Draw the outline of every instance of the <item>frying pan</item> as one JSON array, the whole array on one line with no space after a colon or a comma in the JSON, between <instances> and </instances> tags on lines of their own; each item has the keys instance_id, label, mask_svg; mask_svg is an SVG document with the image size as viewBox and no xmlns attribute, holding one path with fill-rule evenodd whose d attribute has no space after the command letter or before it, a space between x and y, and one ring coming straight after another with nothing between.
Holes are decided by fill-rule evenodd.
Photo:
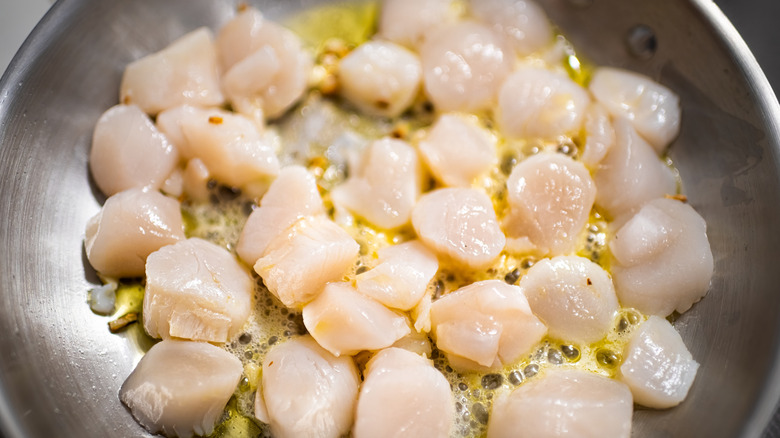
<instances>
[{"instance_id":1,"label":"frying pan","mask_svg":"<svg viewBox=\"0 0 780 438\"><path fill-rule=\"evenodd\" d=\"M116 103L121 72L128 62L161 48L180 35L203 24L216 29L232 15L238 1L190 0L61 0L53 6L14 59L0 83L0 428L6 437L121 437L146 435L118 400L117 391L137 360L137 347L128 336L109 334L105 318L92 314L86 302L87 290L98 282L82 255L84 223L97 212L103 199L89 181L87 163L92 129L101 112ZM637 409L633 434L644 437L759 437L772 416L780 393L780 251L779 106L756 62L724 15L709 0L540 0L541 4L585 58L597 64L619 66L647 74L679 93L684 111L681 132L670 153L681 172L683 188L690 202L707 220L716 269L708 296L674 322L694 356L702 365L688 398L677 408L662 411ZM320 0L270 0L253 2L269 17L280 18Z\"/></svg>"}]
</instances>

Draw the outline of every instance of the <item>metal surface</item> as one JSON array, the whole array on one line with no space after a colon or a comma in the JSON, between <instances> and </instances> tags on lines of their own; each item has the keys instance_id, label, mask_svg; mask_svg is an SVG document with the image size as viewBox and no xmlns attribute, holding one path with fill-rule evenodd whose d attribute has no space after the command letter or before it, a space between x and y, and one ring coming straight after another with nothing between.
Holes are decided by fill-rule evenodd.
<instances>
[{"instance_id":1,"label":"metal surface","mask_svg":"<svg viewBox=\"0 0 780 438\"><path fill-rule=\"evenodd\" d=\"M98 211L100 199L90 184L86 163L93 125L101 113L115 103L121 72L125 63L160 48L179 35L204 24L215 29L229 17L236 3L207 0L60 0L38 26L0 82L0 420L5 437L70 437L140 436L144 433L117 399L117 390L134 365L135 349L132 340L106 331L106 319L90 313L85 292L96 280L85 266L82 243L85 222ZM757 437L768 422L780 393L778 358L780 342L780 270L773 265L780 260L780 182L778 168L780 108L753 58L721 13L708 0L548 0L540 1L584 55L599 64L622 66L648 74L680 93L683 109L682 132L671 153L683 176L684 190L693 206L706 218L717 267L709 296L675 322L695 358L702 364L688 399L679 407L666 411L638 410L635 415L635 436ZM631 57L624 40L629 30L640 23L655 31L657 48L651 57ZM260 5L270 17L279 17L300 4L286 0Z\"/></svg>"}]
</instances>

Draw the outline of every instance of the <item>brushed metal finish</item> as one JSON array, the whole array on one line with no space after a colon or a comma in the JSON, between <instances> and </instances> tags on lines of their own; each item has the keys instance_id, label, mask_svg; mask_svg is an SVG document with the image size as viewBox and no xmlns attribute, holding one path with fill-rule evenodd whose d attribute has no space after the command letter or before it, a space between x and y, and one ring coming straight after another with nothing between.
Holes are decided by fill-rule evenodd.
<instances>
[{"instance_id":1,"label":"brushed metal finish","mask_svg":"<svg viewBox=\"0 0 780 438\"><path fill-rule=\"evenodd\" d=\"M118 389L137 359L133 340L107 332L106 319L92 314L86 304L87 290L98 281L82 256L84 226L103 200L88 180L87 159L92 129L99 115L116 102L121 71L129 61L161 48L176 37L203 24L217 29L231 14L238 1L188 0L60 0L39 24L0 82L0 430L8 437L64 437L147 436L117 399ZM684 191L692 204L707 220L716 268L709 296L675 322L695 358L703 364L688 398L680 407L666 411L637 410L634 436L754 437L764 429L780 396L780 268L780 180L778 176L780 145L780 106L749 51L720 11L709 0L543 0L539 1L585 57L599 64L620 66L644 72L679 92L683 107L682 131L670 154L683 174ZM640 23L655 31L658 46L653 57L631 57L624 41L629 29ZM275 1L255 2L271 17L284 17L290 10L320 1Z\"/></svg>"}]
</instances>

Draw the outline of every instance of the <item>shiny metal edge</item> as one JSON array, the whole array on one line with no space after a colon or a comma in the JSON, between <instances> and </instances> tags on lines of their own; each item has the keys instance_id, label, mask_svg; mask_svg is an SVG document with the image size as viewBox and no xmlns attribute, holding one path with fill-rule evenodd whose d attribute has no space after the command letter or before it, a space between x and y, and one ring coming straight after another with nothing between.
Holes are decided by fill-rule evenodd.
<instances>
[{"instance_id":1,"label":"shiny metal edge","mask_svg":"<svg viewBox=\"0 0 780 438\"><path fill-rule=\"evenodd\" d=\"M65 29L68 18L78 8L70 7L67 0L57 0L32 30L12 59L5 71L0 78L0 113L4 112L5 105L17 91L20 78L24 77L32 64L34 53L39 53L41 48L46 46L50 40ZM18 414L8 402L3 374L0 374L0 438L24 438L28 436L18 418ZM0 131L5 127L0 126Z\"/></svg>"},{"instance_id":2,"label":"shiny metal edge","mask_svg":"<svg viewBox=\"0 0 780 438\"><path fill-rule=\"evenodd\" d=\"M766 123L767 133L771 140L773 154L772 159L780 169L780 103L768 80L748 46L736 29L719 7L711 0L692 0L692 4L698 9L701 14L718 32L729 51L735 64L741 68L743 74L751 85L755 100L760 103L763 117ZM780 345L775 350L775 355L770 375L760 399L756 401L751 417L746 423L742 432L742 437L755 437L762 436L780 407Z\"/></svg>"}]
</instances>

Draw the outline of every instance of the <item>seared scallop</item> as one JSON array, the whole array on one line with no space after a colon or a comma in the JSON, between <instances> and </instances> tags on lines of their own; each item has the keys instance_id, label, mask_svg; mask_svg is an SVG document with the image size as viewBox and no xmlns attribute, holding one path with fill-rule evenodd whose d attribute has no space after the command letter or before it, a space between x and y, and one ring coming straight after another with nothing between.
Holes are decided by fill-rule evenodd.
<instances>
[{"instance_id":1,"label":"seared scallop","mask_svg":"<svg viewBox=\"0 0 780 438\"><path fill-rule=\"evenodd\" d=\"M306 328L319 344L336 356L345 355L353 355L364 350L377 350L388 347L411 332L406 316L391 310L380 303L359 293L350 283L341 282L327 284L323 291L310 303L303 308L303 318Z\"/></svg>"},{"instance_id":2,"label":"seared scallop","mask_svg":"<svg viewBox=\"0 0 780 438\"><path fill-rule=\"evenodd\" d=\"M104 112L95 126L89 160L90 171L98 187L107 197L126 189L147 187L158 189L173 171L179 159L177 150L155 126L144 112L137 105L117 105Z\"/></svg>"},{"instance_id":3,"label":"seared scallop","mask_svg":"<svg viewBox=\"0 0 780 438\"><path fill-rule=\"evenodd\" d=\"M87 258L95 270L107 277L139 277L144 275L146 259L153 252L164 246L175 243L185 238L181 212L179 202L156 191L135 188L118 193L108 198L99 213L89 220L86 230L85 245Z\"/></svg>"},{"instance_id":4,"label":"seared scallop","mask_svg":"<svg viewBox=\"0 0 780 438\"><path fill-rule=\"evenodd\" d=\"M421 173L419 161L416 152L408 143L398 139L384 138L373 142L365 152L361 161L356 169L350 169L351 175L349 179L332 190L331 195L334 204L345 208L380 228L390 229L399 227L408 223L413 209L421 191Z\"/></svg>"},{"instance_id":5,"label":"seared scallop","mask_svg":"<svg viewBox=\"0 0 780 438\"><path fill-rule=\"evenodd\" d=\"M540 51L553 42L553 33L552 26L543 9L532 0L470 0L469 5L472 13L483 22L491 24L494 28L508 37L512 45L519 55L524 56Z\"/></svg>"},{"instance_id":6,"label":"seared scallop","mask_svg":"<svg viewBox=\"0 0 780 438\"><path fill-rule=\"evenodd\" d=\"M594 103L586 110L583 123L586 134L585 142L580 159L589 169L594 169L608 153L615 143L615 131L612 125L612 120L606 109L598 103Z\"/></svg>"},{"instance_id":7,"label":"seared scallop","mask_svg":"<svg viewBox=\"0 0 780 438\"><path fill-rule=\"evenodd\" d=\"M175 340L164 340L151 347L121 387L119 396L123 403L129 407L134 417L152 433L163 433L168 436L188 438L194 435L203 436L211 434L217 421L221 418L224 409L238 384L243 368L241 362L231 354L220 348L207 343Z\"/></svg>"},{"instance_id":8,"label":"seared scallop","mask_svg":"<svg viewBox=\"0 0 780 438\"><path fill-rule=\"evenodd\" d=\"M494 402L488 426L487 438L528 438L561 437L594 438L608 437L625 438L630 437L633 406L631 393L626 385L612 379L586 371L549 369L544 373L524 383L508 395L499 396Z\"/></svg>"},{"instance_id":9,"label":"seared scallop","mask_svg":"<svg viewBox=\"0 0 780 438\"><path fill-rule=\"evenodd\" d=\"M354 438L368 437L372 438L411 437L447 438L455 415L453 398L448 380L433 366L431 361L411 352L397 348L389 348L379 352L366 364L365 379L360 390L353 433Z\"/></svg>"},{"instance_id":10,"label":"seared scallop","mask_svg":"<svg viewBox=\"0 0 780 438\"><path fill-rule=\"evenodd\" d=\"M191 32L176 40L163 50L146 56L127 65L123 74L120 89L120 102L126 104L135 104L148 114L155 115L163 110L186 104L197 106L216 106L222 104L224 100L219 83L219 67L212 32L204 27Z\"/></svg>"},{"instance_id":11,"label":"seared scallop","mask_svg":"<svg viewBox=\"0 0 780 438\"><path fill-rule=\"evenodd\" d=\"M456 0L382 0L378 23L378 35L385 39L410 48L417 48L433 30L441 26L454 22L456 18Z\"/></svg>"},{"instance_id":12,"label":"seared scallop","mask_svg":"<svg viewBox=\"0 0 780 438\"><path fill-rule=\"evenodd\" d=\"M422 68L418 55L399 45L384 41L368 41L359 46L342 59L339 65L339 82L341 95L365 113L379 116L394 117L399 115L410 106L417 95L422 81Z\"/></svg>"},{"instance_id":13,"label":"seared scallop","mask_svg":"<svg viewBox=\"0 0 780 438\"><path fill-rule=\"evenodd\" d=\"M665 318L651 315L633 334L623 353L625 359L620 367L619 379L628 385L631 390L635 402L643 406L662 409L675 406L684 400L694 380L699 365L692 357L679 334Z\"/></svg>"},{"instance_id":14,"label":"seared scallop","mask_svg":"<svg viewBox=\"0 0 780 438\"><path fill-rule=\"evenodd\" d=\"M302 336L272 347L263 361L262 378L262 388L258 390L256 396L257 416L263 421L269 423L273 436L281 438L337 438L347 434L352 426L360 379L353 358L346 356L336 357L321 347L309 336Z\"/></svg>"},{"instance_id":15,"label":"seared scallop","mask_svg":"<svg viewBox=\"0 0 780 438\"><path fill-rule=\"evenodd\" d=\"M624 216L634 213L646 202L667 195L676 193L676 180L673 172L657 155L650 145L640 137L632 126L627 120L618 118L614 120L616 140L614 145L600 163L592 175L597 188L596 203L607 215L610 219L622 221Z\"/></svg>"},{"instance_id":16,"label":"seared scallop","mask_svg":"<svg viewBox=\"0 0 780 438\"><path fill-rule=\"evenodd\" d=\"M532 313L522 289L498 280L488 280L474 283L447 294L432 303L431 318L434 337L438 348L446 353L452 366L460 369L475 370L495 369L514 362L527 353L543 338L547 330L543 323Z\"/></svg>"},{"instance_id":17,"label":"seared scallop","mask_svg":"<svg viewBox=\"0 0 780 438\"><path fill-rule=\"evenodd\" d=\"M473 269L482 269L493 263L502 252L506 239L500 228L489 197L477 189L457 188L446 188L432 191L421 197L412 214L412 223L417 234L424 243L441 257L454 262L463 267Z\"/></svg>"},{"instance_id":18,"label":"seared scallop","mask_svg":"<svg viewBox=\"0 0 780 438\"><path fill-rule=\"evenodd\" d=\"M259 107L266 118L278 118L300 99L306 90L308 77L312 63L311 56L303 47L300 38L285 27L264 18L256 8L248 7L222 27L217 37L216 43L219 50L221 68L225 73L223 84L230 100L241 112L250 116Z\"/></svg>"},{"instance_id":19,"label":"seared scallop","mask_svg":"<svg viewBox=\"0 0 780 438\"><path fill-rule=\"evenodd\" d=\"M613 256L612 272L619 300L624 306L636 308L645 313L661 316L670 315L674 310L682 314L707 293L713 271L713 256L706 233L706 222L692 207L677 200L662 198L648 203L616 232L609 246Z\"/></svg>"},{"instance_id":20,"label":"seared scallop","mask_svg":"<svg viewBox=\"0 0 780 438\"><path fill-rule=\"evenodd\" d=\"M424 160L435 177L447 186L462 187L469 187L476 178L489 172L497 164L496 148L495 143L488 131L478 125L475 121L455 113L451 113L440 116L418 148Z\"/></svg>"},{"instance_id":21,"label":"seared scallop","mask_svg":"<svg viewBox=\"0 0 780 438\"><path fill-rule=\"evenodd\" d=\"M600 103L606 107L611 114L629 120L639 134L652 145L656 153L662 153L673 139L678 135L680 127L680 106L678 96L668 88L643 75L625 70L608 67L601 67L595 71L589 85L590 91Z\"/></svg>"},{"instance_id":22,"label":"seared scallop","mask_svg":"<svg viewBox=\"0 0 780 438\"><path fill-rule=\"evenodd\" d=\"M324 207L317 186L315 178L302 166L295 165L283 168L262 198L259 206L250 215L240 235L236 250L241 259L250 265L254 265L264 254L271 241L300 219L306 216L312 216L324 213Z\"/></svg>"},{"instance_id":23,"label":"seared scallop","mask_svg":"<svg viewBox=\"0 0 780 438\"><path fill-rule=\"evenodd\" d=\"M255 123L243 116L219 109L204 109L187 106L175 108L160 114L157 121L158 127L173 141L183 158L188 159L199 158L213 177L224 184L245 189L252 195L263 191L280 170L279 161L272 146L260 133Z\"/></svg>"},{"instance_id":24,"label":"seared scallop","mask_svg":"<svg viewBox=\"0 0 780 438\"><path fill-rule=\"evenodd\" d=\"M426 291L428 284L436 273L438 269L438 261L435 255L418 240L414 240L378 250L378 264L372 268L356 276L356 283L358 291L378 301L388 307L403 310L410 310L421 300Z\"/></svg>"},{"instance_id":25,"label":"seared scallop","mask_svg":"<svg viewBox=\"0 0 780 438\"><path fill-rule=\"evenodd\" d=\"M229 341L241 328L248 317L251 309L254 284L250 276L241 266L232 254L223 248L202 239L192 238L164 247L148 256L146 267L146 289L143 304L143 315L144 327L149 335L156 338L179 338L220 343Z\"/></svg>"},{"instance_id":26,"label":"seared scallop","mask_svg":"<svg viewBox=\"0 0 780 438\"><path fill-rule=\"evenodd\" d=\"M354 265L359 252L359 245L349 234L332 221L323 216L311 216L301 219L270 242L263 257L257 260L253 268L262 278L268 289L288 307L299 308L316 297L328 282L339 281Z\"/></svg>"},{"instance_id":27,"label":"seared scallop","mask_svg":"<svg viewBox=\"0 0 780 438\"><path fill-rule=\"evenodd\" d=\"M498 95L498 122L501 129L507 136L517 138L536 137L553 138L563 134L576 134L581 127L584 115L590 101L587 91L568 77L563 74L541 68L531 67L521 67L508 76L501 86Z\"/></svg>"},{"instance_id":28,"label":"seared scallop","mask_svg":"<svg viewBox=\"0 0 780 438\"><path fill-rule=\"evenodd\" d=\"M495 101L499 88L512 69L514 55L505 43L505 39L487 26L473 21L465 21L442 27L431 34L421 46L420 51L423 69L425 93L439 111L479 111L488 109Z\"/></svg>"},{"instance_id":29,"label":"seared scallop","mask_svg":"<svg viewBox=\"0 0 780 438\"><path fill-rule=\"evenodd\" d=\"M555 255L570 254L575 250L578 240L586 225L596 196L596 188L585 166L562 154L554 153L540 153L522 161L513 169L507 181L507 194L509 211L504 223L504 228L510 237L528 237L540 253Z\"/></svg>"},{"instance_id":30,"label":"seared scallop","mask_svg":"<svg viewBox=\"0 0 780 438\"><path fill-rule=\"evenodd\" d=\"M575 256L560 256L550 259L544 259L534 264L521 279L519 285L523 289L533 313L547 325L549 335L558 339L584 344L589 344L603 338L611 328L618 308L618 300L609 274L598 265L583 257Z\"/></svg>"}]
</instances>

